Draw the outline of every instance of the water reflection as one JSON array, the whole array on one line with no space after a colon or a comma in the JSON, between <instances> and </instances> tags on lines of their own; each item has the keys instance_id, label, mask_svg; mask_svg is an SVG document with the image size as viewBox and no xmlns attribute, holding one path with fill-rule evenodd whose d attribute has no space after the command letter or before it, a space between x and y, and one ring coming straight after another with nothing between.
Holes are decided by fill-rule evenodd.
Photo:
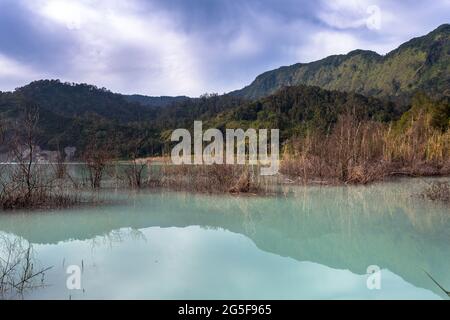
<instances>
[{"instance_id":1,"label":"water reflection","mask_svg":"<svg viewBox=\"0 0 450 320\"><path fill-rule=\"evenodd\" d=\"M366 187L285 187L280 196L267 198L195 195L184 193L140 193L132 194L117 192L107 196L122 200L120 205L105 207L75 209L62 212L20 213L0 216L0 230L12 233L38 246L40 258L55 265L84 264L90 285L77 298L129 297L172 298L334 298L342 297L359 298L434 298L447 296L424 274L425 269L443 285L450 287L450 250L447 243L450 238L450 217L448 207L418 199L412 195L419 192L424 182L420 180L406 180L401 182L380 184ZM365 285L365 274L368 265L379 265L383 270L383 279L392 279L380 293L368 291ZM53 275L52 281L61 284L59 290L47 291L43 297L72 295L63 288L65 275L63 267Z\"/></svg>"}]
</instances>

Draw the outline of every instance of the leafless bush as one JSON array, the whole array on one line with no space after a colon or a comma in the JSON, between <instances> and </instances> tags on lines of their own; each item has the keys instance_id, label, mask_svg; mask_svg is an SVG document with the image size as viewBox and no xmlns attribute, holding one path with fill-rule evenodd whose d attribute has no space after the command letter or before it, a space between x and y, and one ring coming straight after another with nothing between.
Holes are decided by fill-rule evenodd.
<instances>
[{"instance_id":1,"label":"leafless bush","mask_svg":"<svg viewBox=\"0 0 450 320\"><path fill-rule=\"evenodd\" d=\"M5 209L38 208L43 207L64 207L75 203L80 200L77 193L73 192L68 192L62 188L55 188L56 178L52 173L48 165L39 162L37 157L39 146L37 139L39 135L38 129L39 113L37 107L28 107L10 129L11 138L6 145L9 152L9 158L12 163L8 163L1 166L0 171L0 208Z\"/></svg>"},{"instance_id":2,"label":"leafless bush","mask_svg":"<svg viewBox=\"0 0 450 320\"><path fill-rule=\"evenodd\" d=\"M148 137L147 134L139 138L133 140L133 149L130 156L131 160L131 164L127 165L124 171L126 180L127 180L129 187L134 188L142 188L144 184L144 173L147 166L147 161L141 160L139 158L139 154L143 145Z\"/></svg>"},{"instance_id":3,"label":"leafless bush","mask_svg":"<svg viewBox=\"0 0 450 320\"><path fill-rule=\"evenodd\" d=\"M23 294L30 290L44 286L44 281L45 273L52 267L36 269L36 263L33 257L33 251L31 245L27 244L20 238L11 239L8 235L0 235L0 299L17 298L23 297Z\"/></svg>"},{"instance_id":4,"label":"leafless bush","mask_svg":"<svg viewBox=\"0 0 450 320\"><path fill-rule=\"evenodd\" d=\"M258 168L254 167L239 165L213 164L215 165L173 165L167 164L162 166L158 178L152 180L152 185L155 186L181 190L211 193L259 193L262 191L260 177Z\"/></svg>"},{"instance_id":5,"label":"leafless bush","mask_svg":"<svg viewBox=\"0 0 450 320\"><path fill-rule=\"evenodd\" d=\"M124 170L125 181L126 180L129 187L135 189L139 189L143 187L144 185L144 173L147 166L146 162L135 159L132 159L130 164L127 164Z\"/></svg>"},{"instance_id":6,"label":"leafless bush","mask_svg":"<svg viewBox=\"0 0 450 320\"><path fill-rule=\"evenodd\" d=\"M62 180L66 178L68 174L67 166L64 160L63 152L59 151L58 150L58 155L56 159L56 161L53 165L54 172L55 174L55 178L58 179Z\"/></svg>"},{"instance_id":7,"label":"leafless bush","mask_svg":"<svg viewBox=\"0 0 450 320\"><path fill-rule=\"evenodd\" d=\"M112 148L111 146L93 140L87 146L83 155L87 176L87 180L89 185L92 189L99 189L101 186L102 180L104 177L105 172L108 166L111 162L113 157Z\"/></svg>"}]
</instances>

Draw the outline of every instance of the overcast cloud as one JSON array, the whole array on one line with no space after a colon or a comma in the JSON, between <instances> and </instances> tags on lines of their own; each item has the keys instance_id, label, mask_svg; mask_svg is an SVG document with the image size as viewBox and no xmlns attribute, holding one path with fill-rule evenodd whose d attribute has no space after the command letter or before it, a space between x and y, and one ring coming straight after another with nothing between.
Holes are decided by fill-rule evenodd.
<instances>
[{"instance_id":1,"label":"overcast cloud","mask_svg":"<svg viewBox=\"0 0 450 320\"><path fill-rule=\"evenodd\" d=\"M424 35L450 19L450 0L421 1L417 0L321 0L317 1L291 0L96 0L0 0L0 90L6 91L38 79L58 78L64 81L90 83L116 92L155 95L184 95L197 96L205 92L227 92L247 85L260 73L284 65L320 59L332 54L345 53L355 49L368 49L384 54L413 37Z\"/></svg>"}]
</instances>

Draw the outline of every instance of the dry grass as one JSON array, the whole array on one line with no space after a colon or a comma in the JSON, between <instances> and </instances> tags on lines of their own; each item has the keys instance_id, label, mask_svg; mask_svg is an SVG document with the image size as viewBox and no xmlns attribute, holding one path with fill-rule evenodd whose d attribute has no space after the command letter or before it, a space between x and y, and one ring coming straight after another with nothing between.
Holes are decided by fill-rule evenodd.
<instances>
[{"instance_id":1,"label":"dry grass","mask_svg":"<svg viewBox=\"0 0 450 320\"><path fill-rule=\"evenodd\" d=\"M150 185L160 187L180 190L210 193L259 193L262 187L258 169L255 167L236 165L201 165L197 166L193 165L174 165L166 164L162 165L158 176L154 176L150 181Z\"/></svg>"},{"instance_id":2,"label":"dry grass","mask_svg":"<svg viewBox=\"0 0 450 320\"><path fill-rule=\"evenodd\" d=\"M388 176L400 175L421 176L446 175L450 173L450 132L441 132L431 128L426 117L420 117L412 122L405 131L395 130L390 126L372 121L358 121L350 115L340 116L337 123L329 134L310 132L304 138L291 140L281 165L281 172L289 176L301 178L305 182L317 179L323 181L364 184L383 179Z\"/></svg>"}]
</instances>

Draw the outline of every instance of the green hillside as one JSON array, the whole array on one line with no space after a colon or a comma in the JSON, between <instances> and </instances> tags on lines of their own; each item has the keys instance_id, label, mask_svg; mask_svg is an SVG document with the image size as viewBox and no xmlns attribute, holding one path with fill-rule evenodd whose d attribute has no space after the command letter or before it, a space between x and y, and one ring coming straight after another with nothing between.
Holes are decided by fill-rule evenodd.
<instances>
[{"instance_id":1,"label":"green hillside","mask_svg":"<svg viewBox=\"0 0 450 320\"><path fill-rule=\"evenodd\" d=\"M305 85L318 86L325 89L360 93L369 96L407 98L419 89L427 91L435 95L450 95L450 24L445 24L425 36L413 39L386 55L382 56L372 51L356 50L344 55L337 55L328 57L322 60L306 64L298 64L269 71L258 76L253 83L243 89L232 92L231 95L254 99L272 94L284 86Z\"/></svg>"},{"instance_id":2,"label":"green hillside","mask_svg":"<svg viewBox=\"0 0 450 320\"><path fill-rule=\"evenodd\" d=\"M62 83L57 80L40 80L11 92L0 92L0 128L7 136L10 131L20 125L20 118L28 108L37 108L39 112L38 131L37 143L43 148L51 150L60 150L68 146L74 146L81 152L92 140L115 146L117 156L126 156L129 151L129 142L138 137L147 136L147 142L142 148L142 154L152 153L159 147L157 139L159 135L149 124L156 116L155 109L135 103L128 103L122 96L97 87L83 84L72 84Z\"/></svg>"},{"instance_id":3,"label":"green hillside","mask_svg":"<svg viewBox=\"0 0 450 320\"><path fill-rule=\"evenodd\" d=\"M21 97L38 105L39 107L65 117L85 117L90 115L94 115L109 119L118 121L122 123L145 120L153 118L155 114L155 110L137 103L129 102L122 95L113 93L104 88L98 88L94 86L86 84L81 84L63 83L58 80L39 80L17 89L14 93L15 96Z\"/></svg>"},{"instance_id":4,"label":"green hillside","mask_svg":"<svg viewBox=\"0 0 450 320\"><path fill-rule=\"evenodd\" d=\"M175 96L177 97L163 96L158 97L135 94L133 95L123 95L123 97L127 102L134 103L138 103L144 106L155 107L166 107L173 104L183 102L189 100L190 98L186 96Z\"/></svg>"},{"instance_id":5,"label":"green hillside","mask_svg":"<svg viewBox=\"0 0 450 320\"><path fill-rule=\"evenodd\" d=\"M219 114L209 122L210 127L222 128L277 128L281 130L281 138L285 140L293 136L301 135L308 129L326 131L336 122L339 115L344 114L353 114L361 120L372 120L386 122L398 119L403 110L393 102L376 98L363 96L359 94L325 90L320 88L301 85L302 86L286 87L274 94L240 106Z\"/></svg>"}]
</instances>

